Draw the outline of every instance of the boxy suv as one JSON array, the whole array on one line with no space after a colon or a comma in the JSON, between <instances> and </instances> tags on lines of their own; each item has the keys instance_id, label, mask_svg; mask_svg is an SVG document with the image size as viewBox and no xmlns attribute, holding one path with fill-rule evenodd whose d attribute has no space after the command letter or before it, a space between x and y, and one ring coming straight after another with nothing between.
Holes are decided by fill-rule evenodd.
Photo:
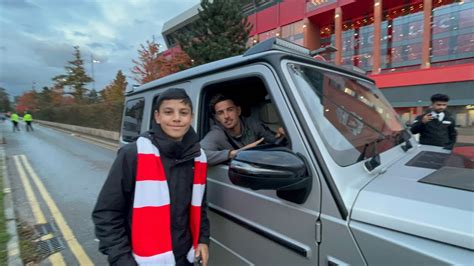
<instances>
[{"instance_id":1,"label":"boxy suv","mask_svg":"<svg viewBox=\"0 0 474 266\"><path fill-rule=\"evenodd\" d=\"M127 92L124 125L121 141L127 143L137 137L138 132L129 130L131 121L137 121L133 127L143 132L151 128L153 105L160 93L170 88L184 88L193 100L195 114L194 127L202 139L214 122L208 107L210 98L217 93L230 94L241 104L243 116L258 118L270 128L284 127L287 139L275 143L268 143L249 150L241 151L232 161L209 168L207 197L211 222L210 265L345 265L349 264L404 265L474 264L474 171L471 164L461 156L454 155L439 147L418 145L399 120L398 116L371 79L358 72L314 60L311 51L280 39L270 39L251 48L244 54L193 68L154 81Z\"/></svg>"}]
</instances>

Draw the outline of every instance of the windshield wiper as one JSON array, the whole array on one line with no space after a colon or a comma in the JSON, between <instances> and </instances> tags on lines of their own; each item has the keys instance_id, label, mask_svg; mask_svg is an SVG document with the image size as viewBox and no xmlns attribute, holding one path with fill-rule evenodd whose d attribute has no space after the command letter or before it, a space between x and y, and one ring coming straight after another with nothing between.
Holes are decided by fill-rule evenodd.
<instances>
[{"instance_id":1,"label":"windshield wiper","mask_svg":"<svg viewBox=\"0 0 474 266\"><path fill-rule=\"evenodd\" d=\"M410 141L411 135L410 137L410 133L406 130L408 129L404 129L402 132L402 138L405 142L405 145L402 146L402 149L406 152L413 147L413 146Z\"/></svg>"},{"instance_id":2,"label":"windshield wiper","mask_svg":"<svg viewBox=\"0 0 474 266\"><path fill-rule=\"evenodd\" d=\"M363 150L359 156L356 162L358 162L362 161L366 159L365 156L367 152L368 147L372 145L373 145L373 153L376 154L376 144L380 142L385 139L384 137L380 137L380 138L374 140L366 143L364 146Z\"/></svg>"},{"instance_id":3,"label":"windshield wiper","mask_svg":"<svg viewBox=\"0 0 474 266\"><path fill-rule=\"evenodd\" d=\"M402 129L404 130L399 131L393 136L395 145L398 145L404 142L405 144L400 147L406 152L413 147L413 146L410 141L411 136L407 129Z\"/></svg>"},{"instance_id":4,"label":"windshield wiper","mask_svg":"<svg viewBox=\"0 0 474 266\"><path fill-rule=\"evenodd\" d=\"M365 156L369 146L373 146L372 154L373 154L370 160L366 161L364 164L367 170L370 171L374 170L377 167L381 164L380 156L378 152L377 151L377 144L385 139L385 137L381 137L373 141L369 142L364 145L364 148L357 160L357 163L366 159Z\"/></svg>"}]
</instances>

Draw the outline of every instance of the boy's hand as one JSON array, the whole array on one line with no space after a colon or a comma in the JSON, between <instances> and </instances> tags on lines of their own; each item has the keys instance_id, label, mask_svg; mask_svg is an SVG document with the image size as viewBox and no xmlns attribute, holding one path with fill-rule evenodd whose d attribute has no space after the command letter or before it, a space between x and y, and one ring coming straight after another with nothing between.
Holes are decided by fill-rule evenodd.
<instances>
[{"instance_id":1,"label":"boy's hand","mask_svg":"<svg viewBox=\"0 0 474 266\"><path fill-rule=\"evenodd\" d=\"M207 265L208 260L209 256L209 252L208 245L206 244L198 244L195 254L195 257L199 257L199 255L202 259L202 265L205 266Z\"/></svg>"}]
</instances>

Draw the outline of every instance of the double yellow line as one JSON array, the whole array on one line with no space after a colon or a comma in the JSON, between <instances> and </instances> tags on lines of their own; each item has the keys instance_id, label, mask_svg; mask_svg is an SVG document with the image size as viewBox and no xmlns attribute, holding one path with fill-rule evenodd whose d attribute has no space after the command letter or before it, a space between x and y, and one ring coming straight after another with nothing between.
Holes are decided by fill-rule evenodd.
<instances>
[{"instance_id":1,"label":"double yellow line","mask_svg":"<svg viewBox=\"0 0 474 266\"><path fill-rule=\"evenodd\" d=\"M33 212L33 214L37 223L42 224L47 222L45 217L39 205L28 176L29 175L36 186L42 198L46 204L65 240L80 265L93 265L92 261L78 242L71 229L68 225L62 214L43 184L41 180L31 166L26 156L24 155L15 155L13 157L27 197ZM57 252L48 257L52 265L66 265L63 257L61 253Z\"/></svg>"}]
</instances>

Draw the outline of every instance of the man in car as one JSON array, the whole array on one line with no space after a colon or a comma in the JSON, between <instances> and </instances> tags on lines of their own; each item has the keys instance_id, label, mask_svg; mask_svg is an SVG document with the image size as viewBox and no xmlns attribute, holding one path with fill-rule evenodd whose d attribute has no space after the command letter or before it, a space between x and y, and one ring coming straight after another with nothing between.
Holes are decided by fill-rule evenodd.
<instances>
[{"instance_id":1,"label":"man in car","mask_svg":"<svg viewBox=\"0 0 474 266\"><path fill-rule=\"evenodd\" d=\"M412 134L420 134L420 144L439 146L443 147L446 149L452 150L457 138L457 132L455 128L455 120L446 109L448 105L449 97L443 94L434 94L431 98L432 103L428 112L417 117L411 127Z\"/></svg>"},{"instance_id":2,"label":"man in car","mask_svg":"<svg viewBox=\"0 0 474 266\"><path fill-rule=\"evenodd\" d=\"M225 162L235 157L237 152L254 147L263 142L268 143L273 143L278 139L285 136L283 128L279 127L276 134L262 123L253 119L241 116L241 108L237 105L233 99L228 96L222 94L218 94L213 96L210 102L210 109L216 123L201 141L201 147L205 150L209 165L214 165Z\"/></svg>"}]
</instances>

